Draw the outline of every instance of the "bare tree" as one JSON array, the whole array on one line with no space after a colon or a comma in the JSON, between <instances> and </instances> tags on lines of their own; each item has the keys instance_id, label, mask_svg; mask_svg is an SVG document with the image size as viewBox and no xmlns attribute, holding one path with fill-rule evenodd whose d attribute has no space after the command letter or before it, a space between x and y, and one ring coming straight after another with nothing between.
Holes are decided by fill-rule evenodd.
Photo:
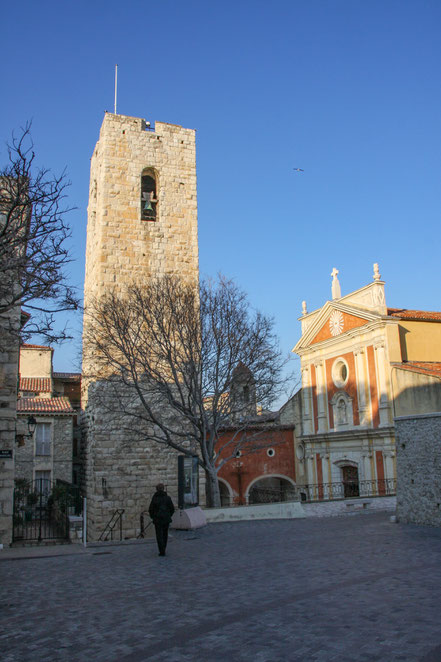
<instances>
[{"instance_id":1,"label":"bare tree","mask_svg":"<svg viewBox=\"0 0 441 662\"><path fill-rule=\"evenodd\" d=\"M9 162L0 170L0 315L5 322L20 305L28 320L24 332L25 338L36 334L51 342L68 338L66 330L55 331L55 314L60 311L75 310L79 307L79 301L72 288L68 285L64 268L71 260L65 241L70 237L70 230L64 218L70 209L65 205L66 189L69 185L64 172L56 177L49 169L35 167L35 157L29 123L18 137L13 137L8 147Z\"/></svg>"},{"instance_id":2,"label":"bare tree","mask_svg":"<svg viewBox=\"0 0 441 662\"><path fill-rule=\"evenodd\" d=\"M85 345L95 361L95 374L87 377L112 386L112 398L104 388L103 402L120 418L117 425L126 431L128 439L135 437L169 446L186 455L197 455L199 465L205 469L207 481L207 497L209 505L220 506L220 499L217 475L219 469L242 449L247 452L271 443L265 433L264 417L260 417L261 424L256 427L256 401L264 409L269 407L286 383L281 371L286 361L281 355L273 330L273 320L252 310L245 294L231 281L220 277L217 282L203 281L198 289L171 276L149 281L144 287L134 285L121 294L113 292L95 302L87 314ZM222 434L228 427L229 435Z\"/></svg>"}]
</instances>

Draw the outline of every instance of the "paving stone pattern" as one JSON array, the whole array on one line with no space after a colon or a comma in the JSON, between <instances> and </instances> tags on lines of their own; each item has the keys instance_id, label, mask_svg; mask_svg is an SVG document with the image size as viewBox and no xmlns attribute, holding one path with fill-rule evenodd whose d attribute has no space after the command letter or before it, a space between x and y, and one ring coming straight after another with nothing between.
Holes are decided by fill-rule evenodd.
<instances>
[{"instance_id":1,"label":"paving stone pattern","mask_svg":"<svg viewBox=\"0 0 441 662\"><path fill-rule=\"evenodd\" d=\"M47 550L48 557L7 559L0 555L0 583L2 595L0 654L1 662L55 661L86 662L133 662L147 660L155 662L211 661L246 662L336 661L341 662L376 661L392 662L396 660L434 662L441 660L441 529L391 522L388 514L376 513L326 519L280 520L213 524L194 532L173 532L166 558L159 558L153 541L130 545L92 547L83 552L53 556L55 549Z\"/></svg>"}]
</instances>

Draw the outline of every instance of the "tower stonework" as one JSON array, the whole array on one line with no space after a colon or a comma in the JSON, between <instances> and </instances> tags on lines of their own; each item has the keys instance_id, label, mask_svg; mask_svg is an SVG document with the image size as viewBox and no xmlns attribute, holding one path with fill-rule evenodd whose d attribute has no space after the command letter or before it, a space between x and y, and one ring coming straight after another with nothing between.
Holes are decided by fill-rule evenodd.
<instances>
[{"instance_id":1,"label":"tower stonework","mask_svg":"<svg viewBox=\"0 0 441 662\"><path fill-rule=\"evenodd\" d=\"M147 509L155 484L160 481L165 483L173 499L177 497L177 456L175 451L152 442L150 446L126 439L120 429L109 429L107 410L102 406L103 390L93 362L93 354L87 344L87 312L93 301L112 291L121 291L131 284L141 285L150 278L174 273L188 282L198 283L197 202L196 185L195 131L175 125L157 122L153 131L143 119L106 113L91 161L84 296L85 312L83 347L83 382L84 436L82 445L85 487L88 500L88 540L98 540L115 509L123 509L123 537L135 537L139 532L140 514Z\"/></svg>"}]
</instances>

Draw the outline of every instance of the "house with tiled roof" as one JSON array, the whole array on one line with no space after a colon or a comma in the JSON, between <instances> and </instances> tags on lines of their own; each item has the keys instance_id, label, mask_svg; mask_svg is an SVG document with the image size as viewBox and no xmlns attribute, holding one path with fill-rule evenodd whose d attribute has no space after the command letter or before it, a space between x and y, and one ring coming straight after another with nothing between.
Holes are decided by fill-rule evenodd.
<instances>
[{"instance_id":1,"label":"house with tiled roof","mask_svg":"<svg viewBox=\"0 0 441 662\"><path fill-rule=\"evenodd\" d=\"M441 312L387 307L385 295L385 284L379 272L378 265L374 265L373 281L362 288L342 296L337 269L332 271L331 298L319 309L309 312L304 301L301 322L301 337L293 349L300 357L302 376L301 405L301 430L296 429L296 455L299 459L299 483L305 485L307 492L311 485L325 498L337 491L345 496L394 494L396 471L395 416L422 415L441 411Z\"/></svg>"},{"instance_id":2,"label":"house with tiled roof","mask_svg":"<svg viewBox=\"0 0 441 662\"><path fill-rule=\"evenodd\" d=\"M47 346L28 344L23 344L20 349L19 374L17 409L17 434L18 444L15 457L15 478L32 481L42 479L53 482L59 479L71 483L73 479L74 433L78 406L79 375L54 373L53 368L53 349ZM29 420L34 421L35 429L31 437L28 432ZM72 393L72 402L68 396ZM77 387L72 390L72 383Z\"/></svg>"}]
</instances>

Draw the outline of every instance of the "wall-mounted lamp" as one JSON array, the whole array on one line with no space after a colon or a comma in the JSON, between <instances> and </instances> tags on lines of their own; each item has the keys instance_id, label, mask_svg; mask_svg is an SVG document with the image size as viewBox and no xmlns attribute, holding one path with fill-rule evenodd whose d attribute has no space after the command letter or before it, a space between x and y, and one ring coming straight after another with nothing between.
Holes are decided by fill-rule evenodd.
<instances>
[{"instance_id":1,"label":"wall-mounted lamp","mask_svg":"<svg viewBox=\"0 0 441 662\"><path fill-rule=\"evenodd\" d=\"M19 446L25 446L25 438L29 438L33 437L36 428L37 422L34 416L30 415L32 416L28 416L27 423L28 430L28 434L22 434L16 435L16 441Z\"/></svg>"},{"instance_id":2,"label":"wall-mounted lamp","mask_svg":"<svg viewBox=\"0 0 441 662\"><path fill-rule=\"evenodd\" d=\"M34 433L36 428L37 422L34 416L29 416L27 420L28 429L28 433L27 437L32 437Z\"/></svg>"}]
</instances>

